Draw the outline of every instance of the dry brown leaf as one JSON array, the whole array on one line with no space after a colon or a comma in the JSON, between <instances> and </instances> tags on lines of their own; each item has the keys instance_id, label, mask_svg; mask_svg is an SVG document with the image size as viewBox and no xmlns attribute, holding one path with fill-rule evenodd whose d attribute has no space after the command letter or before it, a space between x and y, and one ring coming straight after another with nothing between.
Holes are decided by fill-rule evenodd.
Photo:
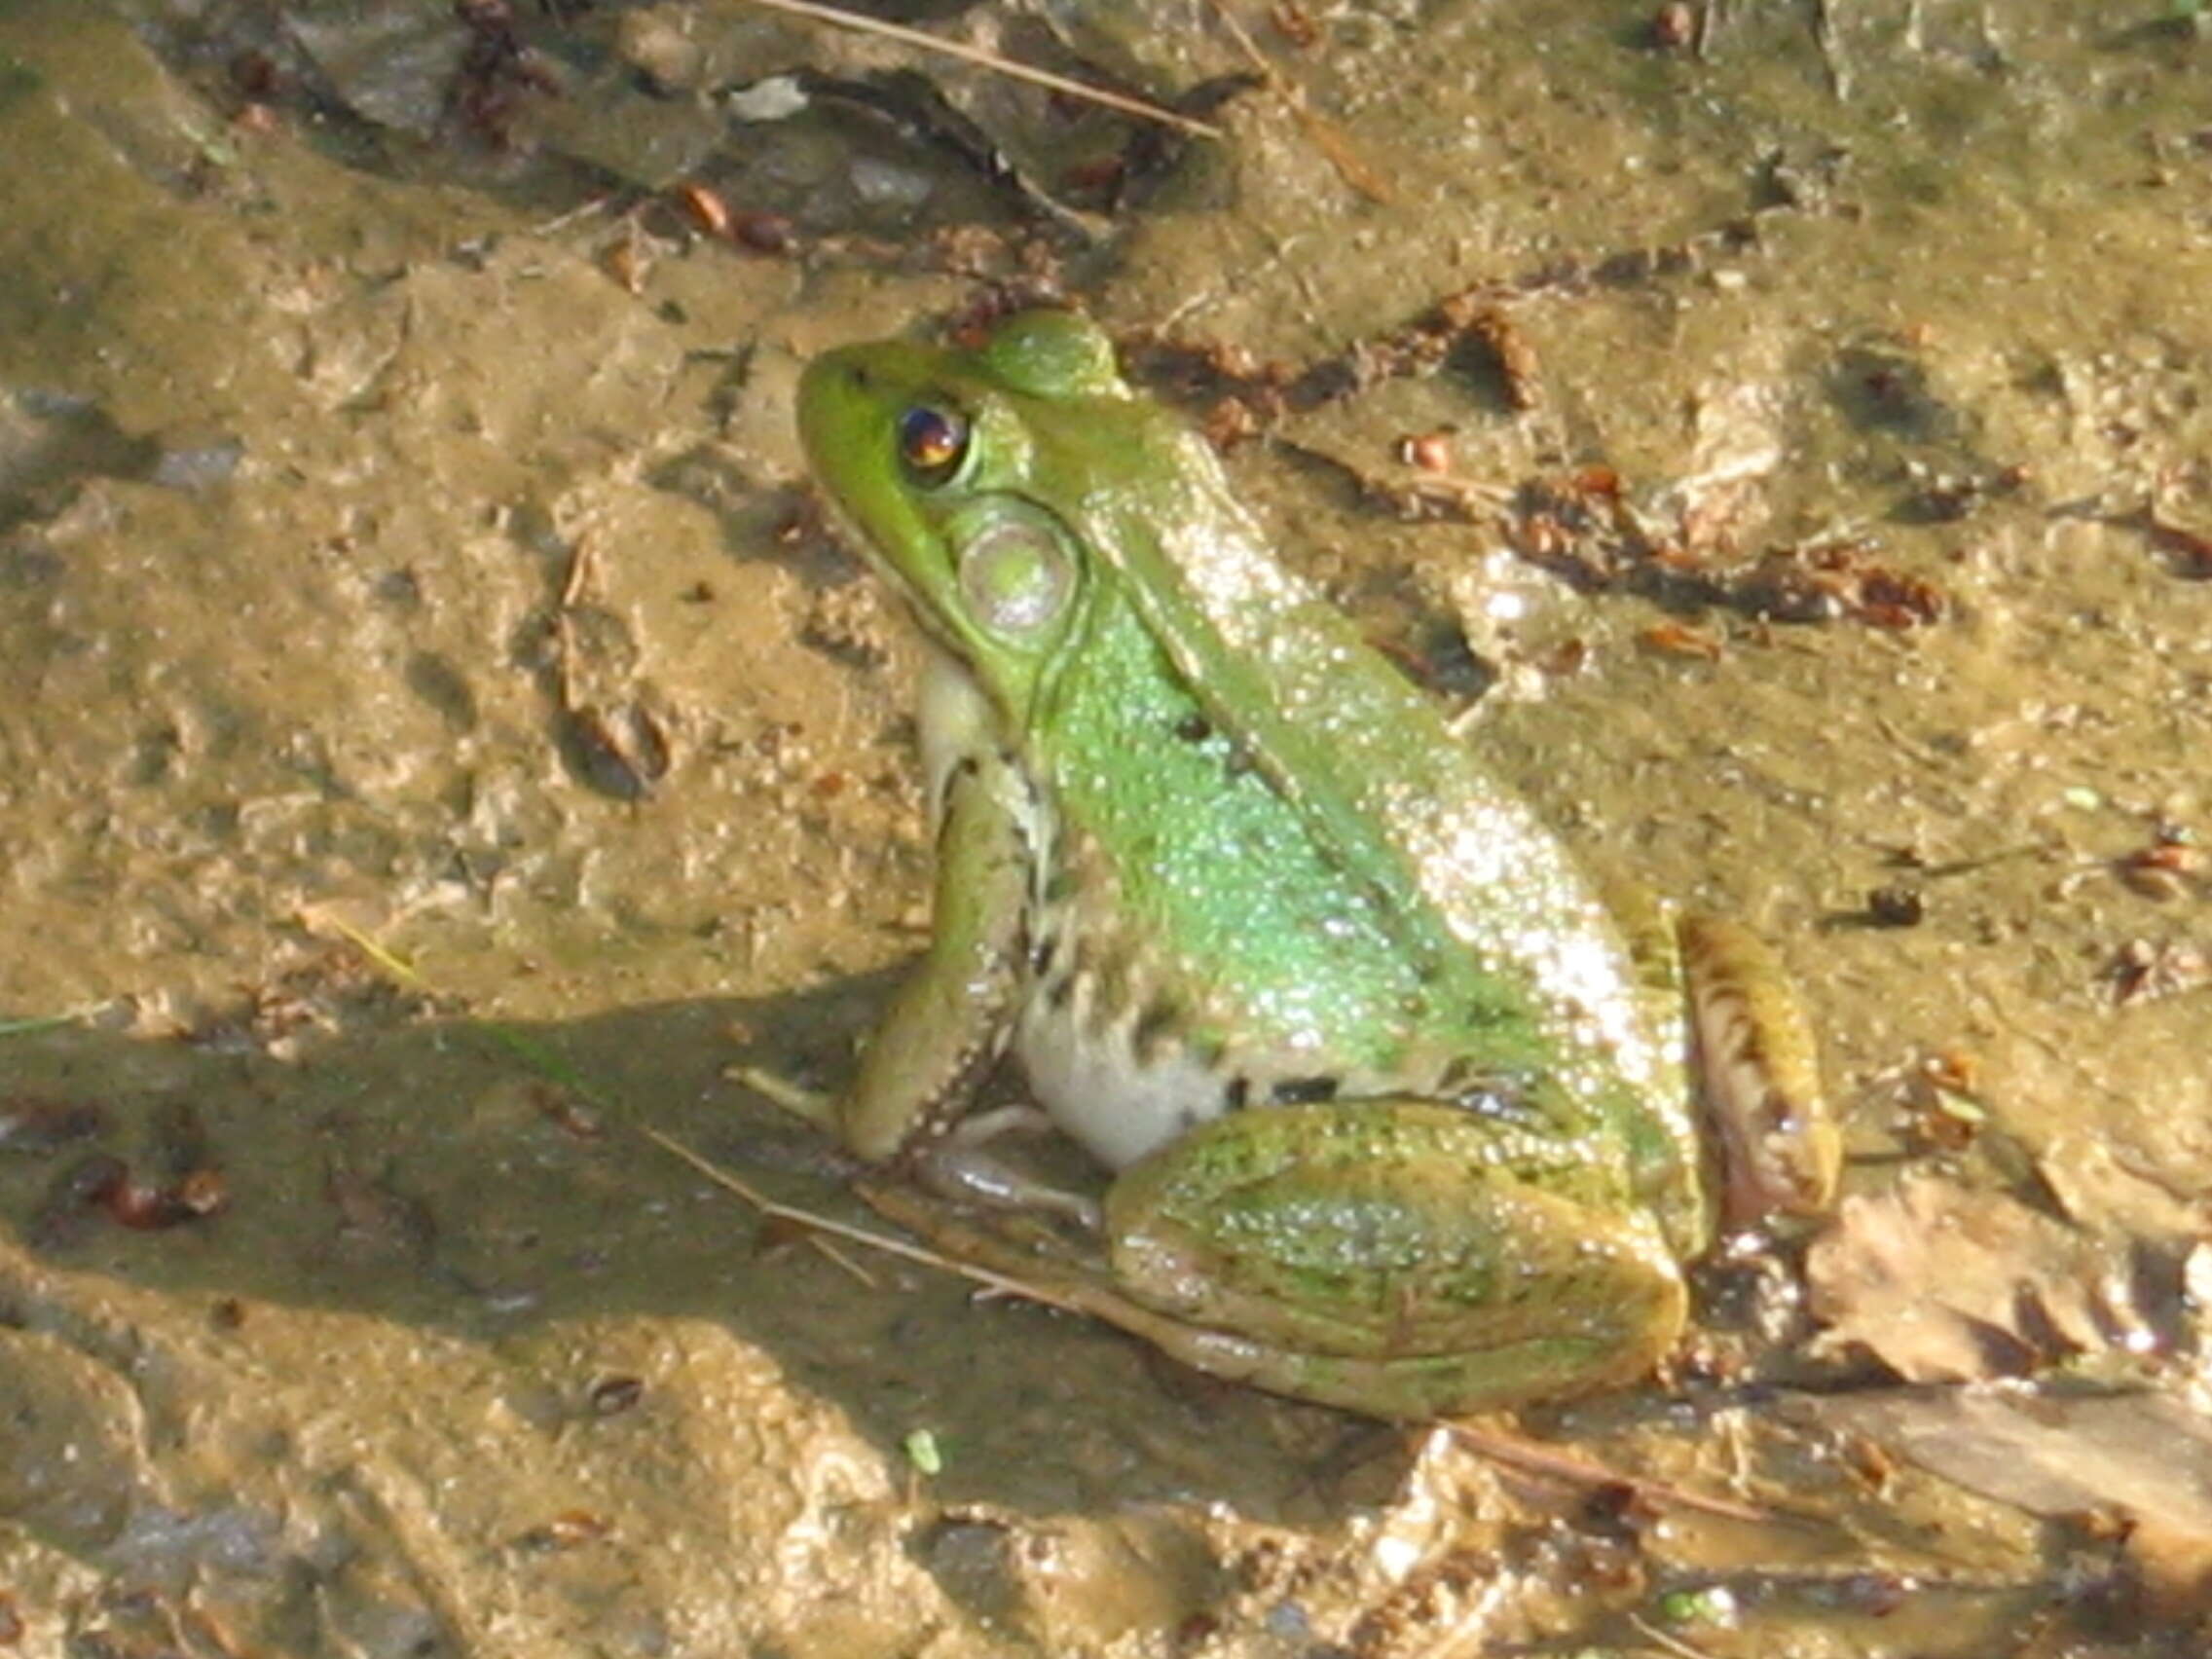
<instances>
[{"instance_id":1,"label":"dry brown leaf","mask_svg":"<svg viewBox=\"0 0 2212 1659\"><path fill-rule=\"evenodd\" d=\"M2020 1390L1913 1388L1818 1398L1810 1407L1822 1421L1874 1438L1894 1453L1958 1485L2046 1518L2110 1509L2185 1538L2212 1544L2212 1422L2180 1399L2154 1393L2060 1395Z\"/></svg>"},{"instance_id":2,"label":"dry brown leaf","mask_svg":"<svg viewBox=\"0 0 2212 1659\"><path fill-rule=\"evenodd\" d=\"M2203 1616L2212 1606L2212 1420L2181 1399L2155 1394L2055 1396L1971 1389L1902 1389L1807 1401L1807 1407L1823 1423L1875 1440L1889 1451L1961 1487L2046 1518L2099 1513L2126 1523L2125 1558L2152 1616L2164 1621Z\"/></svg>"},{"instance_id":3,"label":"dry brown leaf","mask_svg":"<svg viewBox=\"0 0 2212 1659\"><path fill-rule=\"evenodd\" d=\"M2140 1237L2183 1241L2212 1235L2212 1200L2201 1193L2190 1194L2182 1181L2161 1180L2144 1170L2162 1161L2178 1163L2180 1159L2152 1152L2123 1153L2107 1134L2085 1130L2057 1135L2038 1152L2035 1168L2073 1221L2085 1227L2114 1227Z\"/></svg>"},{"instance_id":4,"label":"dry brown leaf","mask_svg":"<svg viewBox=\"0 0 2212 1659\"><path fill-rule=\"evenodd\" d=\"M2212 1533L2170 1527L2154 1521L2142 1521L2128 1535L2125 1556L2143 1592L2150 1615L2162 1621L2212 1620Z\"/></svg>"},{"instance_id":5,"label":"dry brown leaf","mask_svg":"<svg viewBox=\"0 0 2212 1659\"><path fill-rule=\"evenodd\" d=\"M1810 1249L1807 1266L1812 1311L1831 1328L1820 1345L1862 1344L1907 1382L1939 1382L2026 1375L2063 1357L2112 1348L2150 1354L2162 1345L2131 1301L2131 1258L2125 1239L2080 1233L2002 1194L1972 1191L1936 1177L1919 1177L1891 1191L1845 1199L1832 1226Z\"/></svg>"}]
</instances>

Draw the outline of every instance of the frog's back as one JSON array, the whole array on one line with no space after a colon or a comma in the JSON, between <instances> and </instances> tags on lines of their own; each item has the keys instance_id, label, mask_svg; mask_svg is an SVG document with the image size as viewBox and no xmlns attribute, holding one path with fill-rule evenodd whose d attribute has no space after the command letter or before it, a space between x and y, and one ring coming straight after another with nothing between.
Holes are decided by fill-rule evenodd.
<instances>
[{"instance_id":1,"label":"frog's back","mask_svg":"<svg viewBox=\"0 0 2212 1659\"><path fill-rule=\"evenodd\" d=\"M1568 857L1527 807L1477 764L1431 705L1326 605L1268 560L1226 493L1205 511L1169 520L1211 527L1205 546L1163 542L1117 551L1165 583L1166 603L1149 605L1122 557L1106 560L1080 643L1066 652L1037 721L1051 737L1037 760L1057 815L1038 907L1035 991L1020 1042L1031 1074L1065 1124L1110 1161L1124 1162L1201 1119L1249 1104L1390 1094L1490 1101L1577 1141L1640 1110L1636 1097L1666 1085L1647 1005L1611 923ZM1209 589L1194 611L1176 589Z\"/></svg>"},{"instance_id":2,"label":"frog's back","mask_svg":"<svg viewBox=\"0 0 2212 1659\"><path fill-rule=\"evenodd\" d=\"M1102 606L1041 714L1051 735L1030 762L1052 808L1032 925L1033 1037L1087 1053L1045 1065L1048 1078L1074 1067L1067 1093L1110 1099L1124 1117L1108 1157L1115 1162L1198 1119L1245 1105L1407 1087L1428 1092L1465 1046L1461 1027L1479 1022L1501 1053L1531 1035L1522 1013L1484 984L1460 951L1430 961L1415 919L1395 908L1324 845L1232 732L1222 729L1170 672L1131 608ZM1160 1092L1170 1121L1140 1129L1134 1096Z\"/></svg>"}]
</instances>

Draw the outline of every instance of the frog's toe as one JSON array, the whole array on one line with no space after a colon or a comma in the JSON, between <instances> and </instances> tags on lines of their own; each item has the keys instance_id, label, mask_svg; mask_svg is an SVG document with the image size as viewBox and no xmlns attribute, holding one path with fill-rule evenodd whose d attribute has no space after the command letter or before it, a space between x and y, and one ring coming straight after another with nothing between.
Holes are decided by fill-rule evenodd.
<instances>
[{"instance_id":1,"label":"frog's toe","mask_svg":"<svg viewBox=\"0 0 2212 1659\"><path fill-rule=\"evenodd\" d=\"M725 1068L723 1076L761 1096L779 1108L826 1130L834 1131L838 1125L837 1099L834 1095L809 1088L778 1073L747 1065L732 1065Z\"/></svg>"}]
</instances>

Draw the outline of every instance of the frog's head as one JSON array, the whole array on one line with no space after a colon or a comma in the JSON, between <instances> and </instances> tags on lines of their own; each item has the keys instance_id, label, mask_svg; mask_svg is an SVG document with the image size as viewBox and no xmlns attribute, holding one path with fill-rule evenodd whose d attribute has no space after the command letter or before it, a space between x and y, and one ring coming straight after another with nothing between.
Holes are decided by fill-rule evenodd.
<instances>
[{"instance_id":1,"label":"frog's head","mask_svg":"<svg viewBox=\"0 0 2212 1659\"><path fill-rule=\"evenodd\" d=\"M801 379L797 403L799 433L816 477L860 532L870 559L903 591L924 626L955 654L1018 723L1076 614L1088 571L1066 509L1085 488L1070 472L1092 415L1133 405L1102 330L1074 313L1038 311L1010 316L978 350L959 350L892 342L842 347L812 361Z\"/></svg>"}]
</instances>

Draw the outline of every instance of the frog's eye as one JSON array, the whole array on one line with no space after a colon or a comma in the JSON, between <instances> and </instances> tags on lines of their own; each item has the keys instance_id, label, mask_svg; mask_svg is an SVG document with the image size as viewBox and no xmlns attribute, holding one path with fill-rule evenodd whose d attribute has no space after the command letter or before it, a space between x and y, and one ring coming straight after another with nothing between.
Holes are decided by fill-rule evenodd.
<instances>
[{"instance_id":1,"label":"frog's eye","mask_svg":"<svg viewBox=\"0 0 2212 1659\"><path fill-rule=\"evenodd\" d=\"M906 409L898 419L897 433L899 460L909 480L920 488L933 489L947 483L958 471L970 449L971 425L966 417L952 408L919 403Z\"/></svg>"}]
</instances>

